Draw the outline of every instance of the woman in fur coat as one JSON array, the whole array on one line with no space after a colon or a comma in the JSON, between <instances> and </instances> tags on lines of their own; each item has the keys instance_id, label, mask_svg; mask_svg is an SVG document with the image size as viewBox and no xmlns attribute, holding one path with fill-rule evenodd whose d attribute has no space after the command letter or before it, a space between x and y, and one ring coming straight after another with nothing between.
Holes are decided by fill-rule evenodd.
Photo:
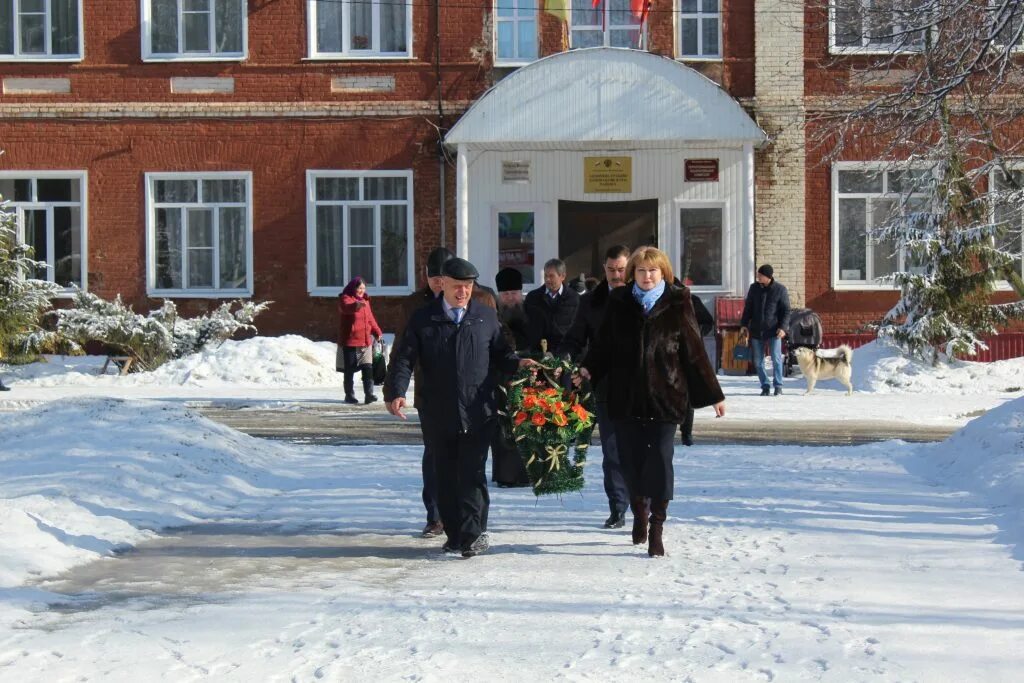
<instances>
[{"instance_id":1,"label":"woman in fur coat","mask_svg":"<svg viewBox=\"0 0 1024 683\"><path fill-rule=\"evenodd\" d=\"M372 346L374 339L378 339L383 335L371 309L369 298L366 294L366 287L361 278L357 277L348 283L339 296L338 304L339 320L339 330L338 345L342 358L342 368L344 375L345 402L355 404L359 403L354 393L354 375L357 370L361 371L365 404L378 400L373 391L372 366Z\"/></svg>"},{"instance_id":2,"label":"woman in fur coat","mask_svg":"<svg viewBox=\"0 0 1024 683\"><path fill-rule=\"evenodd\" d=\"M631 255L626 272L627 285L611 291L602 325L582 365L581 374L597 382L607 376L608 413L615 426L623 472L629 490L633 521L633 544L647 543L649 556L664 556L663 527L674 488L673 454L675 433L691 408L713 406L717 417L725 414L724 396L703 346L688 288L673 285L674 275L667 254L653 247L641 247Z\"/></svg>"}]
</instances>

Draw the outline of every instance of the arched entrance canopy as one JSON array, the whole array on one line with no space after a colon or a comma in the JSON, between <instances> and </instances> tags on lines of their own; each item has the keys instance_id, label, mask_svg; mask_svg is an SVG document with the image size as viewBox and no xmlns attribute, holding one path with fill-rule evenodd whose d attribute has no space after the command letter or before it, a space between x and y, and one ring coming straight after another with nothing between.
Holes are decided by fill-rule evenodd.
<instances>
[{"instance_id":1,"label":"arched entrance canopy","mask_svg":"<svg viewBox=\"0 0 1024 683\"><path fill-rule=\"evenodd\" d=\"M546 57L512 73L481 96L446 135L446 144L472 149L645 149L713 144L717 146L762 145L767 136L729 93L696 71L673 60L638 50L602 47L575 50Z\"/></svg>"}]
</instances>

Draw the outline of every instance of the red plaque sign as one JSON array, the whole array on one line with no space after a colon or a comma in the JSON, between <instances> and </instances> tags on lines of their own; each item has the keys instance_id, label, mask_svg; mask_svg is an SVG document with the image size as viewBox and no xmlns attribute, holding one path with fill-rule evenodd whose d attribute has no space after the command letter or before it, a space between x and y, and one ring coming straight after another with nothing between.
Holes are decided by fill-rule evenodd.
<instances>
[{"instance_id":1,"label":"red plaque sign","mask_svg":"<svg viewBox=\"0 0 1024 683\"><path fill-rule=\"evenodd\" d=\"M719 160L717 159L686 159L684 163L685 169L685 175L684 177L686 182L718 182L719 178Z\"/></svg>"}]
</instances>

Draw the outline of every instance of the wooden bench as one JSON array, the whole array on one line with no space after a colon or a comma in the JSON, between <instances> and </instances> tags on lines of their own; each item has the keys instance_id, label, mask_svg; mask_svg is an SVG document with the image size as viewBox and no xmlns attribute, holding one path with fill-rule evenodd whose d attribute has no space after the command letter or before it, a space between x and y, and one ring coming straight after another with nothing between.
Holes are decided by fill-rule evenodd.
<instances>
[{"instance_id":1,"label":"wooden bench","mask_svg":"<svg viewBox=\"0 0 1024 683\"><path fill-rule=\"evenodd\" d=\"M112 362L119 368L119 375L127 375L130 371L132 365L135 360L134 356L126 356L108 355L100 373L102 375L106 375L108 366Z\"/></svg>"}]
</instances>

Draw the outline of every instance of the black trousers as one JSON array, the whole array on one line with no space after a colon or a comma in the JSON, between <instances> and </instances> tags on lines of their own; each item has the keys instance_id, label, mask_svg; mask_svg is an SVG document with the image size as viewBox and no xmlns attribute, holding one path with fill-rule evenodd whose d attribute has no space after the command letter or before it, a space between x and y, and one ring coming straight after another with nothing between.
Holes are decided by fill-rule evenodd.
<instances>
[{"instance_id":1,"label":"black trousers","mask_svg":"<svg viewBox=\"0 0 1024 683\"><path fill-rule=\"evenodd\" d=\"M492 480L500 485L511 487L530 486L531 484L524 462L514 442L507 438L503 429L498 428L494 430L491 442L492 464Z\"/></svg>"},{"instance_id":2,"label":"black trousers","mask_svg":"<svg viewBox=\"0 0 1024 683\"><path fill-rule=\"evenodd\" d=\"M433 451L435 464L438 507L449 545L466 550L486 529L490 502L486 476L486 461L495 423L490 421L477 432L443 435L431 434L427 441L427 451Z\"/></svg>"},{"instance_id":3,"label":"black trousers","mask_svg":"<svg viewBox=\"0 0 1024 683\"><path fill-rule=\"evenodd\" d=\"M343 387L346 397L354 396L354 376L357 370L361 372L362 383L365 397L373 395L372 365L365 364L359 365L358 361L361 350L357 347L351 347L345 346L343 352L344 360L343 379Z\"/></svg>"},{"instance_id":4,"label":"black trousers","mask_svg":"<svg viewBox=\"0 0 1024 683\"><path fill-rule=\"evenodd\" d=\"M677 424L636 418L614 420L623 472L631 497L641 496L655 500L673 500L674 485L673 457Z\"/></svg>"},{"instance_id":5,"label":"black trousers","mask_svg":"<svg viewBox=\"0 0 1024 683\"><path fill-rule=\"evenodd\" d=\"M602 464L604 489L609 503L609 509L623 513L629 506L629 491L623 473L615 424L608 416L606 403L599 401L596 405L596 415L603 457Z\"/></svg>"},{"instance_id":6,"label":"black trousers","mask_svg":"<svg viewBox=\"0 0 1024 683\"><path fill-rule=\"evenodd\" d=\"M441 521L441 517L438 502L436 465L436 457L421 423L421 433L423 433L424 447L421 466L423 483L422 499L426 512L427 523L431 523Z\"/></svg>"}]
</instances>

